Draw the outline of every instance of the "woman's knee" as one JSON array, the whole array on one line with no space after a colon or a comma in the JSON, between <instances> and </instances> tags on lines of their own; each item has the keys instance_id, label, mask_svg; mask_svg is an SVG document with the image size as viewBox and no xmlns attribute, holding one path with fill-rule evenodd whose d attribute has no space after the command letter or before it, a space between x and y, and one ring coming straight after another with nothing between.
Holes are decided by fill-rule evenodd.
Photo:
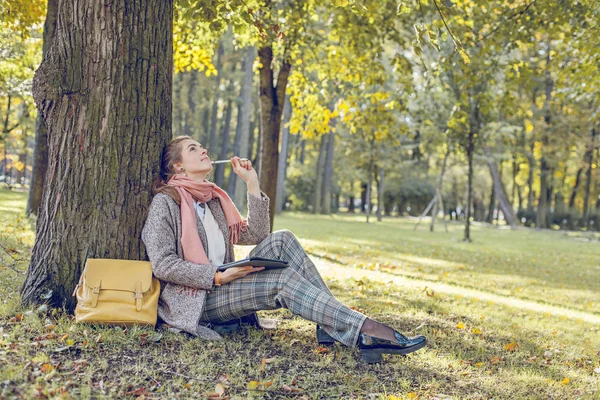
<instances>
[{"instance_id":1,"label":"woman's knee","mask_svg":"<svg viewBox=\"0 0 600 400\"><path fill-rule=\"evenodd\" d=\"M295 235L291 231L286 229L282 229L274 232L272 234L274 238L275 239L280 241L285 244L289 242L290 241L297 241L297 239Z\"/></svg>"}]
</instances>

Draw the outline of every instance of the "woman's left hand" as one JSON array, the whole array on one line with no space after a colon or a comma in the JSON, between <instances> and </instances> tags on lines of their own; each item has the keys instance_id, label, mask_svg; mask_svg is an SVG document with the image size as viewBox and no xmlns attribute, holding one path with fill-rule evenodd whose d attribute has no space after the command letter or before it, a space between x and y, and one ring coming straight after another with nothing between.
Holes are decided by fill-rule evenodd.
<instances>
[{"instance_id":1,"label":"woman's left hand","mask_svg":"<svg viewBox=\"0 0 600 400\"><path fill-rule=\"evenodd\" d=\"M251 160L241 160L239 156L235 156L230 159L232 164L233 170L234 173L239 176L242 180L248 184L251 183L258 183L258 177L256 172L252 166Z\"/></svg>"}]
</instances>

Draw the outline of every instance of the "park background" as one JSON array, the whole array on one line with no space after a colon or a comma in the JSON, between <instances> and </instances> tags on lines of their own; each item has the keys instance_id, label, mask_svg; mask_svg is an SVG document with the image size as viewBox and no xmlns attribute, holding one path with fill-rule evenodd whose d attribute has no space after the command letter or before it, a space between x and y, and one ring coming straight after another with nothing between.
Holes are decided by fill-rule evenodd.
<instances>
[{"instance_id":1,"label":"park background","mask_svg":"<svg viewBox=\"0 0 600 400\"><path fill-rule=\"evenodd\" d=\"M140 2L103 7L78 3L0 0L0 237L2 248L0 350L2 396L38 397L125 396L226 396L400 398L591 398L598 396L600 371L600 180L599 89L600 8L596 1L320 1ZM248 157L258 170L262 189L271 197L274 228L294 230L340 299L408 333L426 335L431 343L426 351L377 366L362 365L350 349L318 349L311 325L282 312L271 313L283 321L275 334L249 330L224 344L206 346L172 332L72 327L72 291L91 243L93 256L145 258L139 235L162 147L172 136L189 135L208 147L211 158ZM245 189L226 166L219 166L210 178L228 192L242 211L245 207Z\"/></svg>"}]
</instances>

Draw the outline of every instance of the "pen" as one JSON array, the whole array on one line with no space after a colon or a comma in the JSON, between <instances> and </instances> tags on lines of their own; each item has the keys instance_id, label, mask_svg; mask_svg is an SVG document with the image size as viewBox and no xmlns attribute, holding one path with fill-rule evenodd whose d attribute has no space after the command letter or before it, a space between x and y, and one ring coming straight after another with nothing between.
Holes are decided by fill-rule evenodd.
<instances>
[{"instance_id":1,"label":"pen","mask_svg":"<svg viewBox=\"0 0 600 400\"><path fill-rule=\"evenodd\" d=\"M212 164L221 164L230 162L232 161L228 159L226 160L221 160L211 161ZM248 159L240 159L240 161L248 161Z\"/></svg>"}]
</instances>

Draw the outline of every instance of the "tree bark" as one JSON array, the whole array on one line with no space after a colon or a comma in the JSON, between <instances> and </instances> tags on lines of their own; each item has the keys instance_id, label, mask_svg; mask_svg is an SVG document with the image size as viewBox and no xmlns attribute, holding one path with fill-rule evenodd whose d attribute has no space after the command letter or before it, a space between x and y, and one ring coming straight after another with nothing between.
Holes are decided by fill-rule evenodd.
<instances>
[{"instance_id":1,"label":"tree bark","mask_svg":"<svg viewBox=\"0 0 600 400\"><path fill-rule=\"evenodd\" d=\"M285 96L285 92L291 67L290 61L284 59L280 68L276 84L274 84L273 57L272 46L262 46L258 52L261 65L259 70L260 80L259 96L260 110L260 141L261 155L259 163L260 184L261 188L270 199L270 221L272 230L274 219L277 188L277 169L279 157L279 139L281 120Z\"/></svg>"},{"instance_id":2,"label":"tree bark","mask_svg":"<svg viewBox=\"0 0 600 400\"><path fill-rule=\"evenodd\" d=\"M511 204L510 203L506 194L499 170L494 159L490 148L486 147L485 149L488 167L493 181L493 194L497 199L500 211L502 212L506 221L513 229L517 228L518 223ZM491 204L490 209L493 211L495 200ZM490 220L487 222L491 222L491 218Z\"/></svg>"},{"instance_id":3,"label":"tree bark","mask_svg":"<svg viewBox=\"0 0 600 400\"><path fill-rule=\"evenodd\" d=\"M279 213L283 210L283 206L285 201L285 189L284 185L286 177L288 159L289 143L289 133L290 129L287 125L291 118L292 107L289 97L286 97L284 105L283 116L283 126L281 134L281 149L277 173L277 184L276 207L275 212Z\"/></svg>"},{"instance_id":4,"label":"tree bark","mask_svg":"<svg viewBox=\"0 0 600 400\"><path fill-rule=\"evenodd\" d=\"M351 195L350 195L348 199L348 213L355 213L355 207L354 203L355 199L355 196Z\"/></svg>"},{"instance_id":5,"label":"tree bark","mask_svg":"<svg viewBox=\"0 0 600 400\"><path fill-rule=\"evenodd\" d=\"M463 241L471 242L470 231L471 210L473 201L473 161L475 142L475 136L478 131L479 125L478 106L475 106L474 115L472 115L470 125L466 149L468 164L468 174L467 197L467 202L465 210L465 225Z\"/></svg>"},{"instance_id":6,"label":"tree bark","mask_svg":"<svg viewBox=\"0 0 600 400\"><path fill-rule=\"evenodd\" d=\"M331 185L333 174L333 162L334 150L335 132L334 132L336 123L334 119L331 125L332 129L328 135L327 144L327 148L325 160L323 179L322 198L322 203L321 212L328 215L331 214Z\"/></svg>"},{"instance_id":7,"label":"tree bark","mask_svg":"<svg viewBox=\"0 0 600 400\"><path fill-rule=\"evenodd\" d=\"M245 48L245 57L242 63L242 69L244 72L244 76L240 94L241 101L238 110L238 123L236 127L236 135L234 147L234 154L242 158L252 158L249 149L249 141L251 132L250 127L252 98L253 84L253 79L254 75L252 69L254 61L256 57L256 50L254 46ZM238 180L236 174L231 174L228 186L229 192L238 209L242 209L246 200L245 191L245 184L242 180Z\"/></svg>"},{"instance_id":8,"label":"tree bark","mask_svg":"<svg viewBox=\"0 0 600 400\"><path fill-rule=\"evenodd\" d=\"M36 238L26 279L21 291L23 304L46 301L53 306L63 306L72 310L76 303L71 293L78 280L87 257L143 260L147 258L140 237L151 195L152 180L159 174L161 154L171 137L172 43L173 6L172 0L152 0L142 3L106 3L76 0L62 3L57 16L57 27L52 45L35 74L33 84L33 96L48 128L49 160L46 187L37 226Z\"/></svg>"},{"instance_id":9,"label":"tree bark","mask_svg":"<svg viewBox=\"0 0 600 400\"><path fill-rule=\"evenodd\" d=\"M30 214L38 215L42 199L44 187L44 179L48 165L48 138L47 129L44 123L41 113L38 113L36 120L35 144L32 169L32 173L28 198L28 202L26 208L26 213L29 217ZM43 34L43 57L45 57L51 45L56 27L56 18L58 10L58 0L48 0L47 5L47 11Z\"/></svg>"}]
</instances>

